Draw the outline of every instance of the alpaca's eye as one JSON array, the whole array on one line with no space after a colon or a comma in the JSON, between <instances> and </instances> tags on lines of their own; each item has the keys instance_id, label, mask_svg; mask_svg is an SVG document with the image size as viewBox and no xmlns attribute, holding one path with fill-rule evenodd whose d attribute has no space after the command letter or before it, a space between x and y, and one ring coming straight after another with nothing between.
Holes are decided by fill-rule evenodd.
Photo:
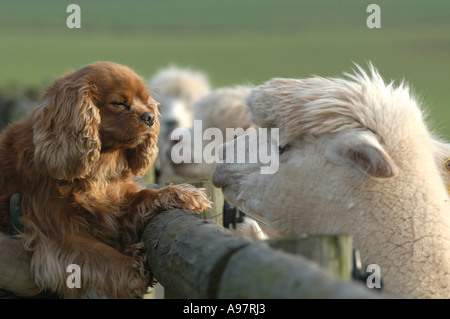
<instances>
[{"instance_id":1,"label":"alpaca's eye","mask_svg":"<svg viewBox=\"0 0 450 319\"><path fill-rule=\"evenodd\" d=\"M450 172L450 159L447 159L444 163L443 165L444 169L448 172Z\"/></svg>"},{"instance_id":2,"label":"alpaca's eye","mask_svg":"<svg viewBox=\"0 0 450 319\"><path fill-rule=\"evenodd\" d=\"M279 153L280 155L289 150L290 149L290 145L288 144L287 144L283 146L279 146Z\"/></svg>"}]
</instances>

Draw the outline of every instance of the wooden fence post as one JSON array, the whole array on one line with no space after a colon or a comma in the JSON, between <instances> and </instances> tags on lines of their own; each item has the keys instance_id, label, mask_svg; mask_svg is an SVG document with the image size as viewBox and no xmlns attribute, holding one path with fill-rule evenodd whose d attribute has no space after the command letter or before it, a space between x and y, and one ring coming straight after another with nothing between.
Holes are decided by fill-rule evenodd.
<instances>
[{"instance_id":1,"label":"wooden fence post","mask_svg":"<svg viewBox=\"0 0 450 319\"><path fill-rule=\"evenodd\" d=\"M294 254L299 254L318 264L330 275L335 276L343 280L350 280L352 269L352 250L353 252L352 237L349 235L318 235L303 234L299 235L294 235L270 239L266 241L270 247Z\"/></svg>"},{"instance_id":2,"label":"wooden fence post","mask_svg":"<svg viewBox=\"0 0 450 319\"><path fill-rule=\"evenodd\" d=\"M168 182L167 184L174 184L187 183L192 185L198 188L203 188L208 197L212 203L211 208L204 211L198 216L206 220L211 220L219 224L219 225L223 225L223 213L224 197L221 189L215 187L210 179L189 179L185 180L176 180ZM177 296L172 294L174 290L166 289L160 284L154 287L154 296L168 298L174 298Z\"/></svg>"},{"instance_id":3,"label":"wooden fence post","mask_svg":"<svg viewBox=\"0 0 450 319\"><path fill-rule=\"evenodd\" d=\"M242 238L237 238L229 231L213 222L196 217L191 211L173 210L160 213L149 221L143 234L149 266L156 279L170 292L169 296L177 298L379 298L379 294L370 291L360 283L340 280L329 275L319 267L301 256L290 254L271 248L269 244L262 242L255 242Z\"/></svg>"},{"instance_id":4,"label":"wooden fence post","mask_svg":"<svg viewBox=\"0 0 450 319\"><path fill-rule=\"evenodd\" d=\"M156 178L155 167L153 164L148 170L147 172L142 178L146 183L150 184L154 184L156 182Z\"/></svg>"}]
</instances>

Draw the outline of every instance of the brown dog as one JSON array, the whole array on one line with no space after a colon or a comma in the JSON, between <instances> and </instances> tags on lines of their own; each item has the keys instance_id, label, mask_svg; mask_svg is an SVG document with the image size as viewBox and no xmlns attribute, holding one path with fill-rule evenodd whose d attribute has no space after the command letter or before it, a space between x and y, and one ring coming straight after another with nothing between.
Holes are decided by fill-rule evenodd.
<instances>
[{"instance_id":1,"label":"brown dog","mask_svg":"<svg viewBox=\"0 0 450 319\"><path fill-rule=\"evenodd\" d=\"M130 68L110 62L96 62L57 79L46 90L35 109L23 120L6 129L0 136L0 230L10 231L9 200L13 193L22 193L22 221L24 227L20 235L26 249L32 254L31 270L39 287L67 297L83 297L93 288L113 298L138 297L145 293L150 280L141 251L140 235L146 222L159 211L174 208L181 208L199 212L208 207L210 202L202 191L186 184L166 187L160 190L144 189L132 179L145 173L157 155L157 136L159 132L158 111L155 101L149 96L141 79ZM81 270L81 288L70 288L66 285L67 267L71 264L77 264Z\"/></svg>"}]
</instances>

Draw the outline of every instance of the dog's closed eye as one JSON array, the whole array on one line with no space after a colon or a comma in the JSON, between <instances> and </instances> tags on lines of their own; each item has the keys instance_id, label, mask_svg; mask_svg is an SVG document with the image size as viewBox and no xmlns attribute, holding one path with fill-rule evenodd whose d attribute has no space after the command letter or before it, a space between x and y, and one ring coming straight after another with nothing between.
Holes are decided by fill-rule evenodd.
<instances>
[{"instance_id":1,"label":"dog's closed eye","mask_svg":"<svg viewBox=\"0 0 450 319\"><path fill-rule=\"evenodd\" d=\"M125 102L115 101L116 102L111 102L110 104L116 107L125 107L125 109L130 110L131 106L126 104Z\"/></svg>"}]
</instances>

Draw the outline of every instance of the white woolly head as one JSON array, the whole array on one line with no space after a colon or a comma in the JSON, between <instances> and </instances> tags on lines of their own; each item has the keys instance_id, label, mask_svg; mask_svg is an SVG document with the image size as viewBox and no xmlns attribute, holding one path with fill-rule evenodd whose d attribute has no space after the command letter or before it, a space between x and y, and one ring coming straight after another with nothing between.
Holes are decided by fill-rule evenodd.
<instances>
[{"instance_id":1,"label":"white woolly head","mask_svg":"<svg viewBox=\"0 0 450 319\"><path fill-rule=\"evenodd\" d=\"M178 98L187 101L191 104L196 100L210 91L210 85L208 77L205 73L187 68L182 68L175 66L172 66L159 70L149 82L150 90L155 93L155 99L172 98Z\"/></svg>"},{"instance_id":2,"label":"white woolly head","mask_svg":"<svg viewBox=\"0 0 450 319\"><path fill-rule=\"evenodd\" d=\"M171 132L176 128L181 127L191 127L193 119L193 105L195 101L210 91L210 84L207 75L202 72L192 70L188 68L181 68L174 66L159 70L155 76L149 81L150 91L154 97L160 104L161 122L160 120L161 130L160 137L162 144L167 143Z\"/></svg>"},{"instance_id":3,"label":"white woolly head","mask_svg":"<svg viewBox=\"0 0 450 319\"><path fill-rule=\"evenodd\" d=\"M416 100L411 96L409 88L403 83L396 87L391 83L386 85L384 81L376 69L371 64L369 75L359 65L354 74L345 74L347 78L329 78L315 77L304 79L289 79L275 78L254 89L247 98L247 104L251 112L253 121L261 127L280 127L281 145L294 138L316 137L322 134L339 132L348 129L367 130L373 132L382 139L389 140L402 129L426 130L423 124L423 119L421 111L417 106Z\"/></svg>"}]
</instances>

